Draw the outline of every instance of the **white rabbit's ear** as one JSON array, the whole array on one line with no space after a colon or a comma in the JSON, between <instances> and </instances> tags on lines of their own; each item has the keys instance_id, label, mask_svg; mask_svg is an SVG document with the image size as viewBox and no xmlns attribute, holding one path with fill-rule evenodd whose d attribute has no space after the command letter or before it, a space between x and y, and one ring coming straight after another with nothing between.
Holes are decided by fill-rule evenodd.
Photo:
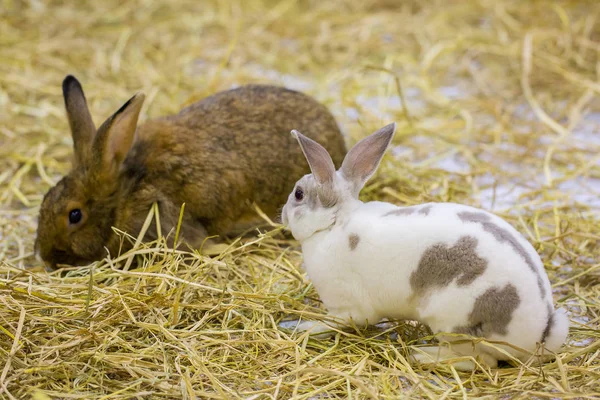
<instances>
[{"instance_id":1,"label":"white rabbit's ear","mask_svg":"<svg viewBox=\"0 0 600 400\"><path fill-rule=\"evenodd\" d=\"M318 143L295 130L292 130L291 133L298 141L317 183L324 185L333 183L335 172L335 167L330 155L325 148Z\"/></svg>"},{"instance_id":2,"label":"white rabbit's ear","mask_svg":"<svg viewBox=\"0 0 600 400\"><path fill-rule=\"evenodd\" d=\"M62 86L65 105L68 121L71 129L74 146L75 165L81 165L89 160L93 138L96 133L96 129L89 111L83 89L78 80L73 75L68 75L63 81Z\"/></svg>"},{"instance_id":3,"label":"white rabbit's ear","mask_svg":"<svg viewBox=\"0 0 600 400\"><path fill-rule=\"evenodd\" d=\"M134 141L139 115L145 98L144 94L140 92L135 95L129 100L99 128L93 146L94 156L102 174L111 174L118 171Z\"/></svg>"},{"instance_id":4,"label":"white rabbit's ear","mask_svg":"<svg viewBox=\"0 0 600 400\"><path fill-rule=\"evenodd\" d=\"M341 169L342 174L346 180L353 184L354 191L354 195L358 196L358 194L366 182L376 171L394 135L396 128L396 123L392 123L380 129L374 133L358 142L348 153L344 159Z\"/></svg>"}]
</instances>

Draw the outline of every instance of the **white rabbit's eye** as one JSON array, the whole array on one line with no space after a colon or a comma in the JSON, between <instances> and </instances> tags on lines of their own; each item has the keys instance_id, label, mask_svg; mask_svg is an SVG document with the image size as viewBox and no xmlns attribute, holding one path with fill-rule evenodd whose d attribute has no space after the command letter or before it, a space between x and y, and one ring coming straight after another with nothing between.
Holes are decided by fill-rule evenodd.
<instances>
[{"instance_id":1,"label":"white rabbit's eye","mask_svg":"<svg viewBox=\"0 0 600 400\"><path fill-rule=\"evenodd\" d=\"M74 209L69 212L69 223L72 224L76 224L80 222L82 218L82 213L80 209Z\"/></svg>"},{"instance_id":2,"label":"white rabbit's eye","mask_svg":"<svg viewBox=\"0 0 600 400\"><path fill-rule=\"evenodd\" d=\"M300 187L296 188L295 195L296 200L301 201L303 199L304 195L303 191Z\"/></svg>"}]
</instances>

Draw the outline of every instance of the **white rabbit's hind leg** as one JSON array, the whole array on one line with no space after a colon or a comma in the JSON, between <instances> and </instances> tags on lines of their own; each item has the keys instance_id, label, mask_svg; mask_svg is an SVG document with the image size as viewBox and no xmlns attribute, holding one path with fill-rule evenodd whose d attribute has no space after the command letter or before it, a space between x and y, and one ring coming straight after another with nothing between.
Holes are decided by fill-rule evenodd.
<instances>
[{"instance_id":1,"label":"white rabbit's hind leg","mask_svg":"<svg viewBox=\"0 0 600 400\"><path fill-rule=\"evenodd\" d=\"M447 361L454 366L455 369L463 371L470 371L477 368L477 363L484 367L493 368L497 368L497 359L490 355L485 353L477 353L469 350L465 351L464 345L458 345L462 351L445 345L426 347L416 347L411 351L410 358L415 361L421 364L427 364L444 363Z\"/></svg>"}]
</instances>

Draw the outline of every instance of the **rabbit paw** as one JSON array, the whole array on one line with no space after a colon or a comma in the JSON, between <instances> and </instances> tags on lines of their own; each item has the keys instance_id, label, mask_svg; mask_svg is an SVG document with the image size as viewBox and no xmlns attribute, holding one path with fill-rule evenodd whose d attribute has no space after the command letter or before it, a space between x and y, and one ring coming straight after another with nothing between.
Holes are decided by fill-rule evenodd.
<instances>
[{"instance_id":1,"label":"rabbit paw","mask_svg":"<svg viewBox=\"0 0 600 400\"><path fill-rule=\"evenodd\" d=\"M473 358L477 357L480 365L489 368L497 368L497 360L493 357L487 354L473 354L465 355L457 354L447 347L441 346L434 346L432 347L418 347L411 351L410 359L415 362L426 365L430 364L434 364L450 360L450 364L457 370L462 371L471 371L477 368L478 364ZM473 359L466 359L472 357Z\"/></svg>"},{"instance_id":2,"label":"rabbit paw","mask_svg":"<svg viewBox=\"0 0 600 400\"><path fill-rule=\"evenodd\" d=\"M317 338L322 339L330 337L335 335L336 331L330 326L322 322L318 321L304 321L300 322L296 321L287 321L279 325L285 329L292 329L299 333L304 332L309 332L310 336L313 336Z\"/></svg>"}]
</instances>

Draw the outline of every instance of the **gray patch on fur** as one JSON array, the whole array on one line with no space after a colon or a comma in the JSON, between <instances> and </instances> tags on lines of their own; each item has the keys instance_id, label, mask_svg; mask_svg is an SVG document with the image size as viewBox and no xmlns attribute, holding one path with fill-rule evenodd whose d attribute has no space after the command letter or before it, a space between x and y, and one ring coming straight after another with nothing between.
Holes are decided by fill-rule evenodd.
<instances>
[{"instance_id":1,"label":"gray patch on fur","mask_svg":"<svg viewBox=\"0 0 600 400\"><path fill-rule=\"evenodd\" d=\"M338 195L332 187L326 186L322 186L317 188L318 197L323 207L330 208L336 205L338 201Z\"/></svg>"},{"instance_id":2,"label":"gray patch on fur","mask_svg":"<svg viewBox=\"0 0 600 400\"><path fill-rule=\"evenodd\" d=\"M360 240L360 238L357 234L353 233L349 235L349 246L351 250L354 250L357 246Z\"/></svg>"},{"instance_id":3,"label":"gray patch on fur","mask_svg":"<svg viewBox=\"0 0 600 400\"><path fill-rule=\"evenodd\" d=\"M423 215L427 216L433 206L431 205L426 205L424 206L420 206L400 207L394 210L388 212L383 215L383 217L392 216L405 216L414 214L416 212Z\"/></svg>"},{"instance_id":4,"label":"gray patch on fur","mask_svg":"<svg viewBox=\"0 0 600 400\"><path fill-rule=\"evenodd\" d=\"M419 214L422 214L426 216L428 215L430 211L433 207L432 205L424 205L426 206L422 206L418 211Z\"/></svg>"},{"instance_id":5,"label":"gray patch on fur","mask_svg":"<svg viewBox=\"0 0 600 400\"><path fill-rule=\"evenodd\" d=\"M435 244L428 248L423 254L417 268L410 276L410 284L415 296L422 295L428 288L446 286L456 279L458 286L464 286L471 283L484 272L487 266L487 261L476 254L476 247L478 242L476 238L469 236L462 236L454 246L450 247L442 243Z\"/></svg>"},{"instance_id":6,"label":"gray patch on fur","mask_svg":"<svg viewBox=\"0 0 600 400\"><path fill-rule=\"evenodd\" d=\"M473 309L469 316L469 326L457 327L452 330L456 333L461 333L481 337L487 337L493 333L506 335L508 331L508 326L512 319L512 315L521 302L516 287L509 283L502 290L495 286L489 289L476 299Z\"/></svg>"},{"instance_id":7,"label":"gray patch on fur","mask_svg":"<svg viewBox=\"0 0 600 400\"><path fill-rule=\"evenodd\" d=\"M549 335L550 335L552 327L554 323L554 310L552 306L548 304L547 309L548 317L546 326L542 334L541 341L541 343L544 343Z\"/></svg>"},{"instance_id":8,"label":"gray patch on fur","mask_svg":"<svg viewBox=\"0 0 600 400\"><path fill-rule=\"evenodd\" d=\"M413 214L416 210L416 207L405 207L403 208L398 208L394 210L388 212L382 215L382 217L393 216L404 216Z\"/></svg>"},{"instance_id":9,"label":"gray patch on fur","mask_svg":"<svg viewBox=\"0 0 600 400\"><path fill-rule=\"evenodd\" d=\"M542 298L546 298L546 290L544 286L542 278L539 271L531 257L515 236L509 231L499 226L490 220L490 217L486 214L479 212L471 212L465 211L457 214L460 219L464 222L472 222L481 224L485 231L492 234L497 241L509 244L526 263L531 270L537 275L537 282Z\"/></svg>"},{"instance_id":10,"label":"gray patch on fur","mask_svg":"<svg viewBox=\"0 0 600 400\"><path fill-rule=\"evenodd\" d=\"M472 222L481 223L486 222L490 220L490 218L487 214L480 212L476 212L464 211L457 214L460 219L464 222Z\"/></svg>"},{"instance_id":11,"label":"gray patch on fur","mask_svg":"<svg viewBox=\"0 0 600 400\"><path fill-rule=\"evenodd\" d=\"M306 193L305 191L305 196L308 196L307 203L309 207L311 210L315 210L318 206L318 197L316 193L317 192L310 192Z\"/></svg>"}]
</instances>

